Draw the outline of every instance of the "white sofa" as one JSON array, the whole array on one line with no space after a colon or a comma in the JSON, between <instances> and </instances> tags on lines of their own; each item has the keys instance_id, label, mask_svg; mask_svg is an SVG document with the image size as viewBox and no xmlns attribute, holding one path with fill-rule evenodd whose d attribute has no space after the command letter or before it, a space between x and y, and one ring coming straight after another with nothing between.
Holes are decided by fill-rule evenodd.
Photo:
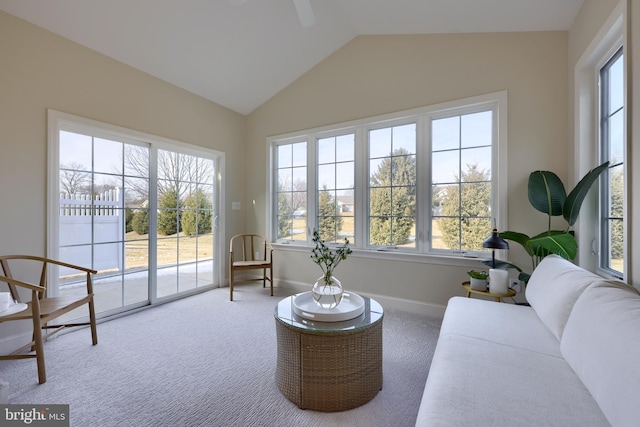
<instances>
[{"instance_id":1,"label":"white sofa","mask_svg":"<svg viewBox=\"0 0 640 427\"><path fill-rule=\"evenodd\" d=\"M526 289L526 296L531 307L454 296L448 303L415 426L581 426L640 426L640 295L635 288L605 280L553 254L545 258L534 271Z\"/></svg>"}]
</instances>

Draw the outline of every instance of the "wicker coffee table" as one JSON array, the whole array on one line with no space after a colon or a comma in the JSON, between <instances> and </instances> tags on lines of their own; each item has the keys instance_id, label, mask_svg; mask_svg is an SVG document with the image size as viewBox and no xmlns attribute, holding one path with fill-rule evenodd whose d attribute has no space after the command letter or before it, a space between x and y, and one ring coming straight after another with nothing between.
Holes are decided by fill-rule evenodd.
<instances>
[{"instance_id":1,"label":"wicker coffee table","mask_svg":"<svg viewBox=\"0 0 640 427\"><path fill-rule=\"evenodd\" d=\"M282 393L300 408L322 411L338 411L350 409L361 405L371 400L382 387L382 334L383 308L374 300L363 296L365 303L364 313L354 319L340 322L322 322L305 319L294 313L293 306L294 295L281 300L277 305L274 312L277 335L277 357L276 382Z\"/></svg>"}]
</instances>

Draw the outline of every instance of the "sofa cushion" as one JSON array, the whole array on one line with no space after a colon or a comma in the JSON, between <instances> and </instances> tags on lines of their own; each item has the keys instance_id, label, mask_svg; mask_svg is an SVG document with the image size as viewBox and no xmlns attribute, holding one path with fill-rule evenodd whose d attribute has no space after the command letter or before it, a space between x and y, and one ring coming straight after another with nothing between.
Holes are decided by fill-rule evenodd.
<instances>
[{"instance_id":1,"label":"sofa cushion","mask_svg":"<svg viewBox=\"0 0 640 427\"><path fill-rule=\"evenodd\" d=\"M558 340L540 320L532 308L528 307L485 300L461 297L454 297L449 300L440 332L441 336L451 334L476 338L512 347L518 347L558 357L562 357Z\"/></svg>"},{"instance_id":2,"label":"sofa cushion","mask_svg":"<svg viewBox=\"0 0 640 427\"><path fill-rule=\"evenodd\" d=\"M531 426L609 426L607 420L590 394L563 358L470 337L449 334L440 336L429 372L415 426L443 427L486 426L496 427ZM526 328L521 334L526 335Z\"/></svg>"},{"instance_id":3,"label":"sofa cushion","mask_svg":"<svg viewBox=\"0 0 640 427\"><path fill-rule=\"evenodd\" d=\"M575 302L585 289L602 278L575 265L557 255L549 255L540 262L532 274L526 288L526 298L542 321L556 337L560 341L565 326Z\"/></svg>"},{"instance_id":4,"label":"sofa cushion","mask_svg":"<svg viewBox=\"0 0 640 427\"><path fill-rule=\"evenodd\" d=\"M640 419L640 406L637 401L640 388L640 294L633 288L613 282L603 281L588 288L576 302L565 328L561 343L561 351L567 361L588 389L609 421L614 426L637 426Z\"/></svg>"}]
</instances>

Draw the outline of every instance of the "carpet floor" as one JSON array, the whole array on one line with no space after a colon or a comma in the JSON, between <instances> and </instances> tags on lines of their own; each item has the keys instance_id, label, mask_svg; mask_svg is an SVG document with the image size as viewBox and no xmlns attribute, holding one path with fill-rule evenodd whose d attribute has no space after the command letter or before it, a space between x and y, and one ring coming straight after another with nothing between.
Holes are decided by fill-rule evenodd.
<instances>
[{"instance_id":1,"label":"carpet floor","mask_svg":"<svg viewBox=\"0 0 640 427\"><path fill-rule=\"evenodd\" d=\"M48 404L70 404L70 424L77 427L208 426L413 426L415 421L442 320L396 310L386 310L383 323L383 388L373 400L357 408L343 412L327 413L300 409L281 394L275 382L276 336L273 310L278 300L291 294L289 289L275 288L275 297L268 297L268 291L254 285L242 285L234 289L234 302L228 300L228 288L217 289L145 310L98 325L99 344L92 347L89 329L83 329L58 336L45 343L47 382L38 386L36 363L33 359L0 362L0 378L10 383L9 403Z\"/></svg>"}]
</instances>

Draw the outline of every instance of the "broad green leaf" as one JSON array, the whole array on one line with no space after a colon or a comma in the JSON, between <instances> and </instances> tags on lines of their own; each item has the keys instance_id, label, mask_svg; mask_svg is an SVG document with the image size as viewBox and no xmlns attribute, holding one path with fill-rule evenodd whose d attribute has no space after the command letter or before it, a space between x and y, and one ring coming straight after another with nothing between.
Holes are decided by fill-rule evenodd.
<instances>
[{"instance_id":1,"label":"broad green leaf","mask_svg":"<svg viewBox=\"0 0 640 427\"><path fill-rule=\"evenodd\" d=\"M530 237L525 234L517 232L509 231L505 231L500 233L500 237L506 240L510 240L520 244L525 250L529 256L533 256L532 248L528 244L529 239L530 241Z\"/></svg>"},{"instance_id":2,"label":"broad green leaf","mask_svg":"<svg viewBox=\"0 0 640 427\"><path fill-rule=\"evenodd\" d=\"M577 254L577 243L573 235L569 233L550 234L544 233L539 237L533 238L528 242L537 253L542 250L556 254L568 260L573 260Z\"/></svg>"},{"instance_id":3,"label":"broad green leaf","mask_svg":"<svg viewBox=\"0 0 640 427\"><path fill-rule=\"evenodd\" d=\"M533 255L538 258L541 259L554 252L550 251L547 247L540 245L536 243L538 239L544 238L550 236L555 236L567 233L566 231L562 230L549 230L541 233L532 237L528 243L532 249Z\"/></svg>"},{"instance_id":4,"label":"broad green leaf","mask_svg":"<svg viewBox=\"0 0 640 427\"><path fill-rule=\"evenodd\" d=\"M531 239L535 239L547 236L552 236L564 234L567 234L567 231L563 230L549 230L541 233L537 235L531 237Z\"/></svg>"},{"instance_id":5,"label":"broad green leaf","mask_svg":"<svg viewBox=\"0 0 640 427\"><path fill-rule=\"evenodd\" d=\"M571 227L576 221L582 204L590 188L602 172L607 169L609 163L608 161L593 169L586 174L569 194L566 199L563 210L563 216Z\"/></svg>"},{"instance_id":6,"label":"broad green leaf","mask_svg":"<svg viewBox=\"0 0 640 427\"><path fill-rule=\"evenodd\" d=\"M526 284L527 284L530 278L531 274L523 272L520 272L518 277L519 279L520 280Z\"/></svg>"},{"instance_id":7,"label":"broad green leaf","mask_svg":"<svg viewBox=\"0 0 640 427\"><path fill-rule=\"evenodd\" d=\"M514 264L504 261L496 259L495 261L496 267L496 269L514 269L518 271L518 272L522 272L522 269L517 266ZM493 268L492 260L490 259L486 259L488 260L481 260L482 263L490 268Z\"/></svg>"},{"instance_id":8,"label":"broad green leaf","mask_svg":"<svg viewBox=\"0 0 640 427\"><path fill-rule=\"evenodd\" d=\"M563 206L566 199L566 193L564 185L560 179L555 173L548 171L535 171L530 174L528 184L528 195L531 205L537 210L550 216L558 216L563 214Z\"/></svg>"}]
</instances>

